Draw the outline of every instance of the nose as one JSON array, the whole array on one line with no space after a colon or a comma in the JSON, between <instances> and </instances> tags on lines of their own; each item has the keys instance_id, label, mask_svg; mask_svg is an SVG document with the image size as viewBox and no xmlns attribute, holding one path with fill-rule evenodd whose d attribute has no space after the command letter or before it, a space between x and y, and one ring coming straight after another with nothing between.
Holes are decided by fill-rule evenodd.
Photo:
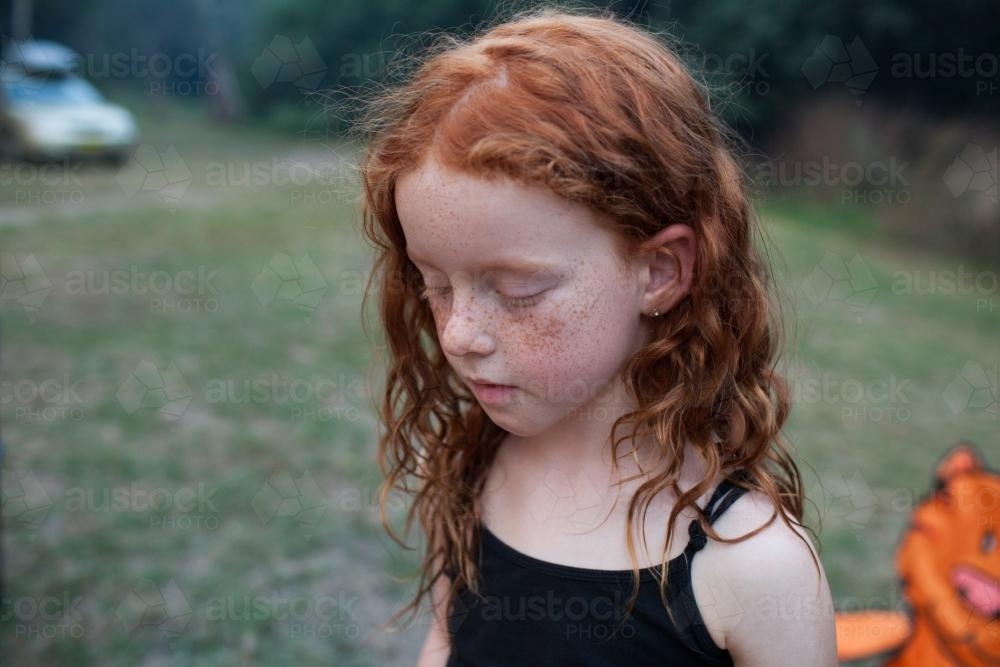
<instances>
[{"instance_id":1,"label":"nose","mask_svg":"<svg viewBox=\"0 0 1000 667\"><path fill-rule=\"evenodd\" d=\"M474 298L460 300L454 297L440 336L443 351L452 356L464 356L468 354L486 355L494 350L494 341L489 329L490 318L484 304L477 304Z\"/></svg>"}]
</instances>

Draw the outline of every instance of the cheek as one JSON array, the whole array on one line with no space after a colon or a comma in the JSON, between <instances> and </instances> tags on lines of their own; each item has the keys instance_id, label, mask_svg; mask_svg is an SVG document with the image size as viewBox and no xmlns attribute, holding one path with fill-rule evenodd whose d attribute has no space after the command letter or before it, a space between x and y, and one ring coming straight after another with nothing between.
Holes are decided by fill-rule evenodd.
<instances>
[{"instance_id":1,"label":"cheek","mask_svg":"<svg viewBox=\"0 0 1000 667\"><path fill-rule=\"evenodd\" d=\"M569 325L561 308L555 308L542 312L520 314L512 318L507 332L501 332L508 359L520 357L530 362L540 359L556 359L562 354L562 342L566 336Z\"/></svg>"},{"instance_id":2,"label":"cheek","mask_svg":"<svg viewBox=\"0 0 1000 667\"><path fill-rule=\"evenodd\" d=\"M633 336L629 329L628 305L626 301L598 289L577 295L542 313L523 317L504 339L505 357L518 365L525 376L536 378L563 388L583 382L588 386L610 378L620 367Z\"/></svg>"}]
</instances>

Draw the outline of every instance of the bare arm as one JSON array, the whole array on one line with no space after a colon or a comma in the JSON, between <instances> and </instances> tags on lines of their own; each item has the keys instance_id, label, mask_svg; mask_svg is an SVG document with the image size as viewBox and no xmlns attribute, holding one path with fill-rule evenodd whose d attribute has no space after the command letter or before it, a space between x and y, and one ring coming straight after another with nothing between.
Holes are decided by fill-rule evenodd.
<instances>
[{"instance_id":1,"label":"bare arm","mask_svg":"<svg viewBox=\"0 0 1000 667\"><path fill-rule=\"evenodd\" d=\"M752 538L729 549L726 560L732 574L730 584L743 610L738 622L727 633L726 644L736 667L798 667L805 664L814 667L837 667L834 609L829 586L820 562L819 569L811 557L816 554L806 533L797 525L793 531L777 517L772 524ZM765 508L758 506L760 520L756 525L764 523L770 514L770 505Z\"/></svg>"},{"instance_id":2,"label":"bare arm","mask_svg":"<svg viewBox=\"0 0 1000 667\"><path fill-rule=\"evenodd\" d=\"M445 667L450 655L450 649L447 632L447 611L444 607L444 599L451 585L448 576L442 575L432 588L433 612L433 620L417 662L416 667Z\"/></svg>"},{"instance_id":3,"label":"bare arm","mask_svg":"<svg viewBox=\"0 0 1000 667\"><path fill-rule=\"evenodd\" d=\"M431 625L418 658L416 667L445 667L450 656L450 648L447 623L448 610L445 605L446 598L452 584L450 578L443 573L431 587L432 609L433 615ZM435 541L428 545L431 552L438 554L433 560L432 571L437 571L443 564L441 557L441 542ZM427 479L429 475L424 458L419 460L422 478Z\"/></svg>"}]
</instances>

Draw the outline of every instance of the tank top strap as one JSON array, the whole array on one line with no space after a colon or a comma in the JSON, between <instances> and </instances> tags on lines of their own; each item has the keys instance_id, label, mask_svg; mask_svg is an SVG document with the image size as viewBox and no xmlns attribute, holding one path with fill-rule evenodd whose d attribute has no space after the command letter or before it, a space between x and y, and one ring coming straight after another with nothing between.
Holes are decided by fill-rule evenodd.
<instances>
[{"instance_id":1,"label":"tank top strap","mask_svg":"<svg viewBox=\"0 0 1000 667\"><path fill-rule=\"evenodd\" d=\"M682 625L682 634L689 647L699 653L704 654L711 664L731 664L727 653L716 645L707 628L696 604L690 570L693 557L707 544L707 537L697 518L689 523L689 541L683 553L683 557L678 558L679 568L678 577L671 577L668 581L670 604ZM717 486L703 512L709 525L713 524L746 490L737 486L731 479L726 478Z\"/></svg>"},{"instance_id":2,"label":"tank top strap","mask_svg":"<svg viewBox=\"0 0 1000 667\"><path fill-rule=\"evenodd\" d=\"M707 521L711 525L734 503L747 491L743 488L738 486L728 479L724 480L717 486L704 511ZM684 553L688 556L688 560L707 543L707 536L699 521L695 519L689 523L689 542Z\"/></svg>"},{"instance_id":3,"label":"tank top strap","mask_svg":"<svg viewBox=\"0 0 1000 667\"><path fill-rule=\"evenodd\" d=\"M747 491L746 489L738 486L733 482L728 479L724 479L717 488L708 506L707 517L709 524L713 524L719 517Z\"/></svg>"}]
</instances>

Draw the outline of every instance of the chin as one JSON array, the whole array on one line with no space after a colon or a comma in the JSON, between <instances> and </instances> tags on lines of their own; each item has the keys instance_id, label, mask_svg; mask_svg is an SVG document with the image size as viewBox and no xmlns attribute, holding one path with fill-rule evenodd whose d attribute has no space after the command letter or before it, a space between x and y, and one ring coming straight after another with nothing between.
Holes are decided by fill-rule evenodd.
<instances>
[{"instance_id":1,"label":"chin","mask_svg":"<svg viewBox=\"0 0 1000 667\"><path fill-rule=\"evenodd\" d=\"M529 416L524 415L524 405L500 409L488 406L482 406L487 416L499 427L511 434L521 438L529 438L543 434L552 429L569 417L565 414L557 415L548 414Z\"/></svg>"},{"instance_id":2,"label":"chin","mask_svg":"<svg viewBox=\"0 0 1000 667\"><path fill-rule=\"evenodd\" d=\"M494 415L490 410L486 409L487 416L500 428L513 435L520 437L529 437L541 432L541 429L533 428L521 421L508 415Z\"/></svg>"}]
</instances>

